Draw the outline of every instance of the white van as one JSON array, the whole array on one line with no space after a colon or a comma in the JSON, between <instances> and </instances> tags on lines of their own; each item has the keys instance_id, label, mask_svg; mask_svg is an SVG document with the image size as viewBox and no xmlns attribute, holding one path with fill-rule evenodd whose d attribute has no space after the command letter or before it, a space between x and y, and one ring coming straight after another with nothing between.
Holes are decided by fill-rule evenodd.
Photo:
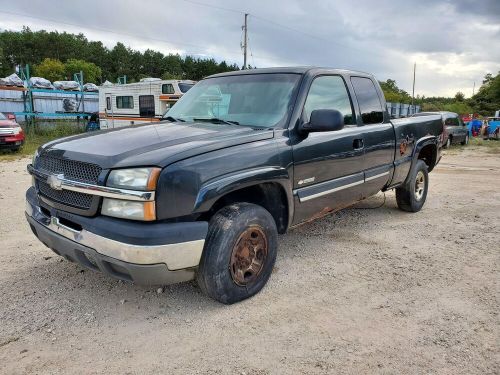
<instances>
[{"instance_id":1,"label":"white van","mask_svg":"<svg viewBox=\"0 0 500 375\"><path fill-rule=\"evenodd\" d=\"M152 78L146 78L137 83L105 85L99 87L99 119L100 129L106 129L144 123L159 121L161 118L176 101L196 83L190 80L164 80Z\"/></svg>"}]
</instances>

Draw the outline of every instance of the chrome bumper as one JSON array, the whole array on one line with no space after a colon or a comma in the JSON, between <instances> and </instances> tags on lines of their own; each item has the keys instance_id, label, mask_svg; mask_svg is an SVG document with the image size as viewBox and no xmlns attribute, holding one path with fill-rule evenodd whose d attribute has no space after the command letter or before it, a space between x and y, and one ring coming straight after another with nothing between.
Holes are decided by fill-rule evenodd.
<instances>
[{"instance_id":1,"label":"chrome bumper","mask_svg":"<svg viewBox=\"0 0 500 375\"><path fill-rule=\"evenodd\" d=\"M57 217L49 217L42 212L39 207L32 205L28 200L26 203L26 215L40 225L54 233L76 243L77 244L93 250L99 255L112 258L124 262L139 265L143 265L164 264L171 271L193 268L198 266L202 253L204 245L204 240L199 240L169 244L144 246L134 245L121 242L98 235L84 229L80 230L76 230L61 223Z\"/></svg>"}]
</instances>

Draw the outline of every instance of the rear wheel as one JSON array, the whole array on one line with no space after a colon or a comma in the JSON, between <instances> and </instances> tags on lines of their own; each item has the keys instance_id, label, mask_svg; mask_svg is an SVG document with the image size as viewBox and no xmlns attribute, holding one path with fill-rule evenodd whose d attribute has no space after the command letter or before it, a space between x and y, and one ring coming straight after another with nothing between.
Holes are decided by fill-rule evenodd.
<instances>
[{"instance_id":1,"label":"rear wheel","mask_svg":"<svg viewBox=\"0 0 500 375\"><path fill-rule=\"evenodd\" d=\"M407 181L403 186L396 188L396 199L398 207L403 211L412 212L418 212L424 205L426 199L428 188L428 170L427 166L423 160L417 160L417 161L413 168Z\"/></svg>"},{"instance_id":2,"label":"rear wheel","mask_svg":"<svg viewBox=\"0 0 500 375\"><path fill-rule=\"evenodd\" d=\"M226 304L231 304L248 298L259 292L263 288L270 276L275 262L277 250L277 231L275 221L268 211L257 205L246 203L238 203L223 208L213 216L210 222L205 246L198 270L197 279L199 285L203 292L216 300Z\"/></svg>"}]
</instances>

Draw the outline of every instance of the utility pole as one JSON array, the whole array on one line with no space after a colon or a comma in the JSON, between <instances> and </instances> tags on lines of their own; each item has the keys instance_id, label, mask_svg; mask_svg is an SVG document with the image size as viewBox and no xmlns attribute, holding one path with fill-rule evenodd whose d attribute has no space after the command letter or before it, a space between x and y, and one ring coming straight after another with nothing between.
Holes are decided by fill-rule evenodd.
<instances>
[{"instance_id":1,"label":"utility pole","mask_svg":"<svg viewBox=\"0 0 500 375\"><path fill-rule=\"evenodd\" d=\"M413 113L415 113L414 99L415 93L415 84L416 66L416 61L414 64L413 81L412 98L412 105Z\"/></svg>"},{"instance_id":2,"label":"utility pole","mask_svg":"<svg viewBox=\"0 0 500 375\"><path fill-rule=\"evenodd\" d=\"M475 92L475 82L474 80L473 87L473 91L472 96L474 96Z\"/></svg>"},{"instance_id":3,"label":"utility pole","mask_svg":"<svg viewBox=\"0 0 500 375\"><path fill-rule=\"evenodd\" d=\"M247 44L248 46L247 31L248 27L247 26L247 21L248 15L249 14L245 13L244 18L244 26L242 27L244 31L243 51L244 56L244 60L243 69L246 69L247 65Z\"/></svg>"}]
</instances>

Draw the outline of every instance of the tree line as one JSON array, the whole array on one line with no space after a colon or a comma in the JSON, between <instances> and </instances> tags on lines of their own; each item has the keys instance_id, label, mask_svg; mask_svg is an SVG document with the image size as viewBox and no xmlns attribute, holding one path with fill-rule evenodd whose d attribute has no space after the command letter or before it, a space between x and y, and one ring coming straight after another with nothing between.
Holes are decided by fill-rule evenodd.
<instances>
[{"instance_id":1,"label":"tree line","mask_svg":"<svg viewBox=\"0 0 500 375\"><path fill-rule=\"evenodd\" d=\"M130 48L119 42L112 48L108 48L99 41L89 41L84 35L53 31L31 31L27 26L20 31L0 31L0 76L4 77L12 73L17 65L29 64L32 68L32 74L52 80L72 79L74 73L84 72L85 81L100 84L107 80L115 83L119 77L126 76L128 82L135 82L146 77L159 77L165 79L189 79L198 80L208 75L241 69L235 64L230 64L225 61L218 62L213 59L203 59L175 54L166 55L160 52L148 49L142 52ZM457 93L453 98L416 96L415 101L425 111L438 111L442 110L456 112L460 114L477 113L487 116L500 109L500 71L497 75L487 74L482 85L473 97L466 99L463 93ZM389 79L380 83L387 102L411 103L411 96L405 91L399 88L394 80Z\"/></svg>"},{"instance_id":2,"label":"tree line","mask_svg":"<svg viewBox=\"0 0 500 375\"><path fill-rule=\"evenodd\" d=\"M213 59L203 59L175 54L164 55L160 52L148 49L142 52L130 48L119 42L112 48L105 47L101 41L90 41L82 34L72 34L64 32L50 31L32 31L27 27L23 27L22 31L0 31L0 76L4 77L12 73L17 65L30 65L33 74L38 75L53 81L49 78L66 79L72 79L72 74L83 70L86 81L100 84L107 80L115 83L119 77L127 76L127 82L136 82L145 77L157 77L165 79L189 79L198 80L208 75L230 71L239 70L238 64L230 64L225 61L218 62Z\"/></svg>"}]
</instances>

